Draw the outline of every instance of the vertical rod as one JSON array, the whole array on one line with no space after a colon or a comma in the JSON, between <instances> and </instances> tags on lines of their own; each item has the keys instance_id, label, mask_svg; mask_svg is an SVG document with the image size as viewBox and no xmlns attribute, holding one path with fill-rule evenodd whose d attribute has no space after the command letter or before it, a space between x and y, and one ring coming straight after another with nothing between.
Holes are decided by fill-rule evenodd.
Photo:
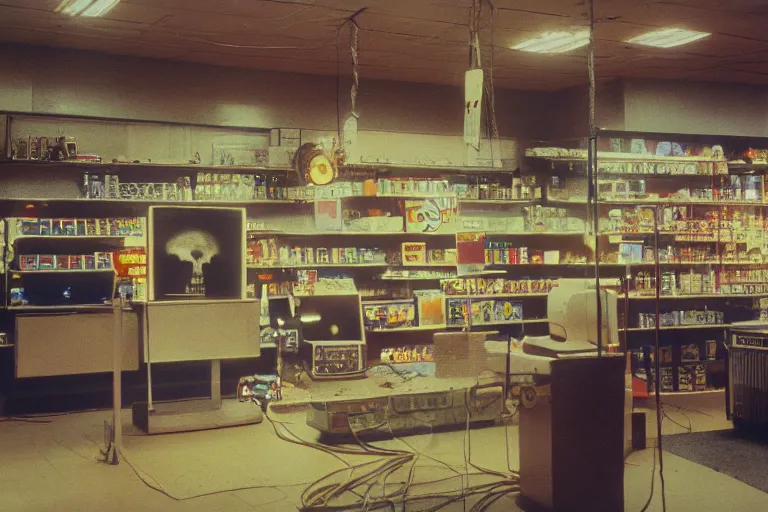
<instances>
[{"instance_id":1,"label":"vertical rod","mask_svg":"<svg viewBox=\"0 0 768 512\"><path fill-rule=\"evenodd\" d=\"M122 326L123 322L122 315L123 299L122 297L113 304L114 333L113 334L113 437L114 448L117 454L122 446L122 419L121 415L122 401L121 376L122 358L123 333Z\"/></svg>"},{"instance_id":2,"label":"vertical rod","mask_svg":"<svg viewBox=\"0 0 768 512\"><path fill-rule=\"evenodd\" d=\"M149 332L149 315L148 310L151 305L147 304L142 308L143 312L143 329L147 370L147 394L148 400L147 407L150 415L153 411L152 377L151 368L151 362L150 345L151 345Z\"/></svg>"},{"instance_id":3,"label":"vertical rod","mask_svg":"<svg viewBox=\"0 0 768 512\"><path fill-rule=\"evenodd\" d=\"M589 24L588 68L589 86L589 118L588 127L589 131L588 146L588 181L592 191L592 209L595 250L595 262L594 260L596 293L597 353L598 357L602 357L602 308L600 290L599 257L599 218L597 166L597 139L595 121L595 40L594 15L594 0L588 0Z\"/></svg>"},{"instance_id":4,"label":"vertical rod","mask_svg":"<svg viewBox=\"0 0 768 512\"><path fill-rule=\"evenodd\" d=\"M660 348L660 307L661 285L661 274L659 258L659 210L656 206L654 218L654 240L655 294L655 334L654 353L655 381L655 398L657 425L657 444L659 464L659 474L661 486L662 508L666 512L665 489L663 470L662 424L661 418L662 408L660 393L660 358L659 354Z\"/></svg>"},{"instance_id":5,"label":"vertical rod","mask_svg":"<svg viewBox=\"0 0 768 512\"><path fill-rule=\"evenodd\" d=\"M222 404L221 389L221 361L218 359L210 360L211 395L211 400L215 408L220 408Z\"/></svg>"}]
</instances>

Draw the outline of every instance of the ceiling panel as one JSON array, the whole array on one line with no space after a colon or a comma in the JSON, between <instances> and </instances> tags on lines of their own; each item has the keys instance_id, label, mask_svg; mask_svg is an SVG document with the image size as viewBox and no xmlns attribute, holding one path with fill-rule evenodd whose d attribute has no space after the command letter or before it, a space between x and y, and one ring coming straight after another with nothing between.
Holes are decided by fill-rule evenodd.
<instances>
[{"instance_id":1,"label":"ceiling panel","mask_svg":"<svg viewBox=\"0 0 768 512\"><path fill-rule=\"evenodd\" d=\"M350 65L348 24L339 29L351 15L364 8L357 18L359 26L361 77L461 85L468 58L468 21L470 0L124 0L103 19L72 18L53 12L59 0L0 0L0 40L247 68L258 68L320 74L348 73ZM768 33L768 0L610 0L596 4L596 71L599 78L630 77L735 81L768 85ZM514 44L540 32L587 26L585 0L493 0L495 8L491 35L491 11L487 3L481 15L483 59L487 66L494 45L495 84L500 87L549 90L586 82L586 52L583 48L564 55L535 55L510 50ZM671 25L713 32L709 38L679 48L663 50L631 45L623 41L646 31Z\"/></svg>"}]
</instances>

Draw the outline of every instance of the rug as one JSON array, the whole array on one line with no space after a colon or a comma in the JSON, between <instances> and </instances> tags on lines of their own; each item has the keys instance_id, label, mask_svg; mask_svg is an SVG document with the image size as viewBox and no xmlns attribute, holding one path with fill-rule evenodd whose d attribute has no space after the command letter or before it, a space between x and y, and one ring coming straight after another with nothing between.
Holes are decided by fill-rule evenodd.
<instances>
[{"instance_id":1,"label":"rug","mask_svg":"<svg viewBox=\"0 0 768 512\"><path fill-rule=\"evenodd\" d=\"M670 435L663 437L663 449L668 452L717 471L763 491L768 493L768 440L754 437L733 429L716 431Z\"/></svg>"}]
</instances>

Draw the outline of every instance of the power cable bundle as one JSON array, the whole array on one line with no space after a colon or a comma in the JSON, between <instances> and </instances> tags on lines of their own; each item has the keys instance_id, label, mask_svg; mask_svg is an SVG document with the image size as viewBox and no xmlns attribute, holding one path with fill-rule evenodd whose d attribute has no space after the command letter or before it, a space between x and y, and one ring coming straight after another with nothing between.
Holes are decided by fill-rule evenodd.
<instances>
[{"instance_id":1,"label":"power cable bundle","mask_svg":"<svg viewBox=\"0 0 768 512\"><path fill-rule=\"evenodd\" d=\"M514 471L503 472L491 470L471 462L470 408L469 404L470 392L469 388L465 393L466 428L464 434L464 469L460 471L448 464L416 450L406 441L395 436L386 421L380 425L357 430L350 425L350 430L356 442L356 446L331 446L304 441L288 429L286 425L267 416L277 435L281 440L327 453L339 459L346 467L328 473L308 486L301 495L301 508L306 511L346 511L405 510L422 512L437 511L450 504L472 498L477 499L469 512L482 512L500 499L519 491L519 474ZM440 464L456 474L442 479L415 482L415 476L419 460L424 457ZM386 426L392 437L407 446L408 450L382 448L360 439L359 434ZM452 485L453 491L415 493L415 489L448 482L459 479L461 483ZM376 458L364 462L352 464L341 455L356 455ZM470 478L494 478L491 482L477 483L470 486ZM405 476L395 477L397 472L406 472ZM419 503L429 502L421 509Z\"/></svg>"}]
</instances>

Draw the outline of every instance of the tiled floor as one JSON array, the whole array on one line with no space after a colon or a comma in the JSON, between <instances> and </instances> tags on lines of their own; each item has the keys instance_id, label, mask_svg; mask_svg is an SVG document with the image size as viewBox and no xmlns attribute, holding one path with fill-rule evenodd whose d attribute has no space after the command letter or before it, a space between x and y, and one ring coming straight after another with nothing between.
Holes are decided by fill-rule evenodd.
<instances>
[{"instance_id":1,"label":"tiled floor","mask_svg":"<svg viewBox=\"0 0 768 512\"><path fill-rule=\"evenodd\" d=\"M342 466L343 462L327 454L280 440L269 422L246 427L160 436L137 436L129 429L125 430L125 457L117 467L99 463L99 445L103 439L103 422L111 417L109 412L91 412L48 418L52 423L0 422L0 511L79 511L83 510L136 511L288 511L297 509L301 493L309 482ZM719 473L669 454L664 455L667 511L768 510L768 495ZM414 480L433 480L463 469L464 431L405 437L412 448L421 453ZM471 432L472 462L493 469L503 470L507 462L504 456L504 435L509 435L511 467L517 467L517 427L476 429ZM649 496L653 451L632 453L625 464L625 499L627 511L639 511ZM700 403L693 411L664 406L669 416L682 424L687 415L698 430L725 425L717 399L713 399L716 406L706 411ZM304 425L302 413L279 415L289 429L302 439L316 440L316 432ZM661 510L658 475L655 496L649 511ZM517 510L512 502L499 502L490 510ZM395 440L381 444L393 448L410 449L404 444ZM464 510L462 503L442 510ZM664 428L679 428L666 419ZM169 496L149 487L146 483L164 490Z\"/></svg>"}]
</instances>

